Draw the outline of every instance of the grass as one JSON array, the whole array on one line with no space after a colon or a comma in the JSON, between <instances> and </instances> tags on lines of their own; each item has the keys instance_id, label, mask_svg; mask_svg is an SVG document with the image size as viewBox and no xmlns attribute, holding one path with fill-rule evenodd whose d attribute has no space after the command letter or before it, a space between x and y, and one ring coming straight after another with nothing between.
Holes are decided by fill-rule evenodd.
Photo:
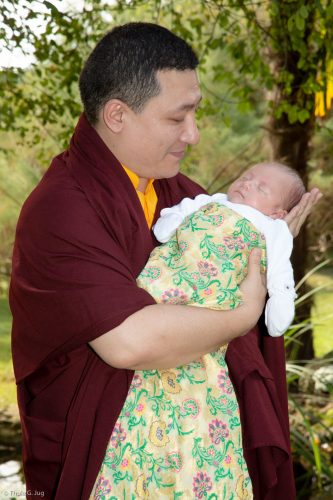
<instances>
[{"instance_id":1,"label":"grass","mask_svg":"<svg viewBox=\"0 0 333 500\"><path fill-rule=\"evenodd\" d=\"M314 296L314 307L312 313L312 318L314 325L314 346L316 357L321 357L329 352L333 351L333 311L332 307L333 301L333 267L327 266L309 278L309 282L312 287L325 286L320 292Z\"/></svg>"},{"instance_id":2,"label":"grass","mask_svg":"<svg viewBox=\"0 0 333 500\"><path fill-rule=\"evenodd\" d=\"M0 299L0 408L11 407L16 407L16 389L11 359L10 335L11 327L11 314L8 305L7 298L2 296Z\"/></svg>"}]
</instances>

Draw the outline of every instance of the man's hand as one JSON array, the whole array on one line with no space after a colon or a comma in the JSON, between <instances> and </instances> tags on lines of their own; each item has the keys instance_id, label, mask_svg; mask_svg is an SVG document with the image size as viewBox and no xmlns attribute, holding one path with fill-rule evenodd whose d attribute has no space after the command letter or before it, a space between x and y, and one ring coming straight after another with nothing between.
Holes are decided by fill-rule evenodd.
<instances>
[{"instance_id":1,"label":"man's hand","mask_svg":"<svg viewBox=\"0 0 333 500\"><path fill-rule=\"evenodd\" d=\"M314 205L318 202L322 195L318 188L314 188L309 192L305 193L298 204L286 215L284 219L288 225L290 231L294 238L297 236L305 220L310 213Z\"/></svg>"},{"instance_id":2,"label":"man's hand","mask_svg":"<svg viewBox=\"0 0 333 500\"><path fill-rule=\"evenodd\" d=\"M257 322L263 310L267 293L266 284L266 279L265 274L262 274L260 270L261 255L261 251L258 247L251 251L249 258L247 276L240 285L240 289L242 293L244 304L240 307L246 307L254 326Z\"/></svg>"}]
</instances>

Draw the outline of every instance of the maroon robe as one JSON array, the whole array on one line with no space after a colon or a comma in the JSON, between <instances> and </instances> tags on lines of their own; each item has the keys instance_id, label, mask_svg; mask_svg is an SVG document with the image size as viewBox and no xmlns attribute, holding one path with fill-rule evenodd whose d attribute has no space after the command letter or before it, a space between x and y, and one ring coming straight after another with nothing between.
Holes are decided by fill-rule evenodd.
<instances>
[{"instance_id":1,"label":"maroon robe","mask_svg":"<svg viewBox=\"0 0 333 500\"><path fill-rule=\"evenodd\" d=\"M13 315L12 348L23 436L23 460L28 490L44 493L44 498L79 500L89 498L113 428L123 405L134 371L112 368L101 360L88 345L90 341L114 328L135 312L155 302L149 294L136 286L136 280L156 242L148 228L137 194L125 171L83 115L79 120L68 151L55 158L41 181L24 204L17 227L10 292L10 303ZM285 500L294 498L288 439L288 418L285 405L285 375L283 350L277 354L277 346L283 346L283 339L272 339L262 356L256 331L229 346L228 361L240 402L246 455L258 498L266 498L267 491L277 488L279 495ZM154 185L158 198L156 218L162 208L178 203L185 196L194 196L204 191L199 186L179 173L172 179L155 181ZM288 485L279 476L280 469L286 474Z\"/></svg>"}]
</instances>

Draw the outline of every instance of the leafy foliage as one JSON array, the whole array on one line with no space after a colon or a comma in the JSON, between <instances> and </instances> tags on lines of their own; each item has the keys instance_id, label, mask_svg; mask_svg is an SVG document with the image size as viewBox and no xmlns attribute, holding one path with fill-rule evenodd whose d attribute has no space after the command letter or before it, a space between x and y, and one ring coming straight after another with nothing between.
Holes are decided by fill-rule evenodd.
<instances>
[{"instance_id":1,"label":"leafy foliage","mask_svg":"<svg viewBox=\"0 0 333 500\"><path fill-rule=\"evenodd\" d=\"M0 44L10 50L18 46L34 53L35 61L27 70L14 68L4 69L1 74L0 100L3 104L0 125L3 130L18 129L23 136L29 128L21 119L31 117L33 125L36 129L35 140L38 141L39 127L57 123L60 127L58 137L62 143L66 141L73 124L81 109L77 88L78 77L83 61L102 34L113 25L115 19L119 23L133 19L159 22L168 26L191 43L197 51L202 62L202 74L204 86L214 82L203 112L223 114L231 103L236 103L239 110L247 111L251 104L266 100L277 118L286 113L290 124L307 122L314 113L314 97L316 92L325 85L326 65L332 54L332 31L330 26L333 3L329 0L317 0L267 1L259 3L231 0L188 1L130 0L126 2L107 3L100 0L87 0L82 11L61 10L57 6L60 2L20 0L18 9L16 0L0 0Z\"/></svg>"},{"instance_id":2,"label":"leafy foliage","mask_svg":"<svg viewBox=\"0 0 333 500\"><path fill-rule=\"evenodd\" d=\"M67 143L69 134L81 110L77 86L78 76L84 60L103 32L107 31L108 25L103 2L94 0L87 2L82 12L73 11L60 12L53 2L39 2L24 1L20 2L20 9L16 9L16 1L0 0L0 9L2 16L2 28L0 32L0 40L10 51L16 46L26 47L25 51L33 51L35 60L28 69L16 68L3 69L1 76L0 99L3 104L0 125L3 130L18 130L22 136L33 138L33 142L40 142L40 128L51 129L50 125L57 124L57 142L63 145Z\"/></svg>"},{"instance_id":3,"label":"leafy foliage","mask_svg":"<svg viewBox=\"0 0 333 500\"><path fill-rule=\"evenodd\" d=\"M296 473L296 482L298 498L308 498L309 491L332 491L333 477L333 470L331 462L333 439L332 425L333 421L332 390L332 383L326 382L319 370L328 368L331 377L333 376L332 357L333 351L328 351L321 359L305 360L297 360L299 348L302 342L302 337L310 329L316 326L312 320L297 321L297 309L301 303L309 299L310 294L318 298L323 296L323 290L329 285L326 281L325 285L318 285L306 294L299 296L296 302L296 318L294 324L290 327L285 336L285 343L290 352L287 364L287 378L289 393L289 412L291 428L291 438L293 457ZM319 275L320 271L327 270L332 262L328 259L312 268L296 286L297 291L301 288L302 283ZM320 317L320 323L325 322L325 317ZM320 380L320 384L316 384L316 378Z\"/></svg>"}]
</instances>

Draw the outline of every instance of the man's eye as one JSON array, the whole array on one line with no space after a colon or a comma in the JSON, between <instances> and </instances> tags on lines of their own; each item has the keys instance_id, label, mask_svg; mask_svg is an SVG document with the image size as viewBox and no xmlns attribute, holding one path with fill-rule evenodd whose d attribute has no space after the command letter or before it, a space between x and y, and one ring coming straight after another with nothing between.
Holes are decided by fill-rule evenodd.
<instances>
[{"instance_id":1,"label":"man's eye","mask_svg":"<svg viewBox=\"0 0 333 500\"><path fill-rule=\"evenodd\" d=\"M176 123L180 123L184 120L183 116L182 118L172 118L171 120Z\"/></svg>"}]
</instances>

